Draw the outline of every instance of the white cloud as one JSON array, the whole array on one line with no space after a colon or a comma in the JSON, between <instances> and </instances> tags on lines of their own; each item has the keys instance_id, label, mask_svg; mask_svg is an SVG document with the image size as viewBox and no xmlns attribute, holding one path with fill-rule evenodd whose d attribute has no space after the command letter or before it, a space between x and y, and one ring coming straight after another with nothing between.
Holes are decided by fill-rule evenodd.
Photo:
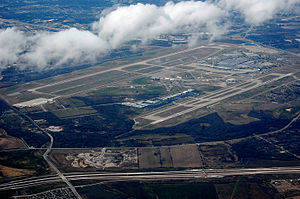
<instances>
[{"instance_id":1,"label":"white cloud","mask_svg":"<svg viewBox=\"0 0 300 199\"><path fill-rule=\"evenodd\" d=\"M73 28L67 30L54 33L40 32L30 35L24 33L15 29L0 30L0 69L8 66L14 63L22 63L26 66L34 66L42 68L47 67L56 67L68 64L79 64L87 61L91 62L95 61L98 56L118 47L127 42L134 39L141 39L145 42L162 34L187 32L191 33L195 36L191 41L196 42L198 33L202 32L204 28L211 33L214 37L223 34L231 23L229 14L233 11L238 11L245 19L246 24L258 25L270 19L277 13L290 8L293 4L298 3L300 0L217 0L214 1L184 1L177 3L170 2L163 6L158 6L151 4L141 4L119 7L103 12L99 20L93 24L93 30L96 34L89 31L80 30Z\"/></svg>"},{"instance_id":2,"label":"white cloud","mask_svg":"<svg viewBox=\"0 0 300 199\"><path fill-rule=\"evenodd\" d=\"M249 24L255 25L259 25L267 20L272 19L276 13L277 13L290 8L293 5L300 2L299 0L220 0L219 5L224 7L227 10L238 10L245 17L245 21Z\"/></svg>"},{"instance_id":3,"label":"white cloud","mask_svg":"<svg viewBox=\"0 0 300 199\"><path fill-rule=\"evenodd\" d=\"M9 28L5 30L0 30L0 69L2 65L3 66L6 66L14 63L18 61L19 58L19 54L25 49L26 43L26 37L23 32L17 31L13 28Z\"/></svg>"},{"instance_id":4,"label":"white cloud","mask_svg":"<svg viewBox=\"0 0 300 199\"><path fill-rule=\"evenodd\" d=\"M29 52L22 56L23 59L27 61L30 65L34 65L44 67L51 65L58 66L63 64L67 64L78 63L88 61L95 61L96 57L108 50L106 42L101 39L94 34L88 31L83 31L73 28L71 29L51 34L47 33L40 33L34 36L34 44L30 47Z\"/></svg>"},{"instance_id":5,"label":"white cloud","mask_svg":"<svg viewBox=\"0 0 300 199\"><path fill-rule=\"evenodd\" d=\"M198 32L201 27L205 27L209 24L215 24L223 20L222 18L226 16L226 12L213 4L202 2L186 1L188 2L182 2L175 4L171 2L162 7L158 7L154 5L146 4L138 4L119 8L109 13L93 24L93 29L98 32L100 37L110 42L112 48L115 48L124 42L134 39L141 39L145 41L161 34L196 31Z\"/></svg>"}]
</instances>

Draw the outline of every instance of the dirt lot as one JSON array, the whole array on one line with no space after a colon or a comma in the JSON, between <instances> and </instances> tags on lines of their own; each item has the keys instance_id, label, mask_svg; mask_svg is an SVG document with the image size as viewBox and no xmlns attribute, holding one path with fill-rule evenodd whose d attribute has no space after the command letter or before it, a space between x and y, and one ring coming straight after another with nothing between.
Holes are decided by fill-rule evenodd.
<instances>
[{"instance_id":1,"label":"dirt lot","mask_svg":"<svg viewBox=\"0 0 300 199\"><path fill-rule=\"evenodd\" d=\"M0 129L0 148L1 150L6 149L11 149L22 148L26 148L26 147L22 141L22 140L19 139L11 136L8 136L6 132L2 129Z\"/></svg>"},{"instance_id":2,"label":"dirt lot","mask_svg":"<svg viewBox=\"0 0 300 199\"><path fill-rule=\"evenodd\" d=\"M13 168L1 165L0 166L0 171L1 174L0 177L1 180L2 176L8 178L16 177L20 176L31 175L35 172L34 171L25 169L21 169Z\"/></svg>"},{"instance_id":3,"label":"dirt lot","mask_svg":"<svg viewBox=\"0 0 300 199\"><path fill-rule=\"evenodd\" d=\"M205 166L215 168L222 168L230 166L232 166L238 163L238 158L231 150L230 146L225 144L215 144L217 145L212 144L210 145L199 145L199 149L201 153L202 153L204 158Z\"/></svg>"},{"instance_id":4,"label":"dirt lot","mask_svg":"<svg viewBox=\"0 0 300 199\"><path fill-rule=\"evenodd\" d=\"M279 193L283 193L288 191L299 190L300 190L300 180L296 179L289 179L291 180L286 179L284 180L272 180L271 183L274 188L276 188L276 189ZM298 197L300 197L299 195Z\"/></svg>"},{"instance_id":5,"label":"dirt lot","mask_svg":"<svg viewBox=\"0 0 300 199\"><path fill-rule=\"evenodd\" d=\"M170 147L171 155L173 159L173 163L174 167L202 167L203 165L202 158L198 149L196 145L181 145L183 146L178 146Z\"/></svg>"},{"instance_id":6,"label":"dirt lot","mask_svg":"<svg viewBox=\"0 0 300 199\"><path fill-rule=\"evenodd\" d=\"M180 146L162 147L153 147L139 148L139 167L142 168L159 168L161 167L168 168L172 167L177 168L182 167L186 168L191 167L202 167L203 165L202 158L200 154L196 145L178 145Z\"/></svg>"},{"instance_id":7,"label":"dirt lot","mask_svg":"<svg viewBox=\"0 0 300 199\"><path fill-rule=\"evenodd\" d=\"M161 155L161 159L162 167L166 167L171 168L169 167L174 167L172 157L170 151L170 147L161 147L160 150Z\"/></svg>"},{"instance_id":8,"label":"dirt lot","mask_svg":"<svg viewBox=\"0 0 300 199\"><path fill-rule=\"evenodd\" d=\"M138 149L139 153L139 168L157 168L161 167L160 158L161 160L160 150L158 147L152 148L154 147L146 147L144 148L140 148Z\"/></svg>"},{"instance_id":9,"label":"dirt lot","mask_svg":"<svg viewBox=\"0 0 300 199\"><path fill-rule=\"evenodd\" d=\"M93 150L87 149L53 150L50 157L55 164L60 168L66 171L78 171L85 170L94 171L98 169L110 169L114 168L121 169L125 169L132 168L136 169L138 161L137 156L137 148L98 148Z\"/></svg>"}]
</instances>

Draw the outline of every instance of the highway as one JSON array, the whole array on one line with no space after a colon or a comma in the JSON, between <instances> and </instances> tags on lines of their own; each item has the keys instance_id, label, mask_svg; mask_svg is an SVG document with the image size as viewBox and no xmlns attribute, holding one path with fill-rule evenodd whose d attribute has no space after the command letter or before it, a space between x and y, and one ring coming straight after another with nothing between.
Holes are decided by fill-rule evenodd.
<instances>
[{"instance_id":1,"label":"highway","mask_svg":"<svg viewBox=\"0 0 300 199\"><path fill-rule=\"evenodd\" d=\"M62 175L70 181L95 180L101 181L103 183L108 183L122 181L151 181L174 180L182 180L205 179L222 178L230 176L260 175L277 174L300 174L300 166L296 166L294 167L282 167L260 168L243 168L221 169L194 169L166 171L148 172L85 172L65 173ZM43 176L21 180L17 180L2 184L0 184L0 191L9 190L13 190L32 187L45 184L49 184L61 181L61 178L58 176L51 176Z\"/></svg>"},{"instance_id":2,"label":"highway","mask_svg":"<svg viewBox=\"0 0 300 199\"><path fill-rule=\"evenodd\" d=\"M67 173L63 173L49 160L48 156L52 149L53 143L53 136L37 125L31 118L3 100L10 108L29 121L38 129L50 138L50 143L43 155L43 157L53 171L54 170L58 175L51 175L12 181L7 183L0 184L0 190L20 189L33 187L45 184L49 184L62 181L65 182L77 198L82 198L71 183L72 181L93 180L98 180L104 183L120 181L147 181L174 180L178 179L187 180L200 178L222 178L228 176L250 175L265 174L293 174L300 173L300 167L284 167L264 168L242 169L244 168L234 169L193 169L177 171L145 172L118 172L114 173L104 172L89 172ZM210 106L228 98L248 91L257 88L261 86L293 75L293 73L283 74L274 73L277 77L265 82L257 79L228 88L228 87L223 90L218 90L215 92L186 101L182 102L177 102L175 106L165 107L161 109L148 112L141 117L152 121L151 125L157 124L204 107ZM135 63L120 66L116 68L112 68L98 72L68 79L50 84L37 87L29 90L33 92L39 92L38 89L54 86L84 78L88 78L93 76L99 74L113 70L121 70L129 66L138 65L140 64L149 65L147 62L155 60L185 52L188 52L202 47L202 46L190 49L150 59ZM170 114L167 116L160 116L159 114L180 106L188 107L185 110ZM300 117L299 113L290 123L283 128L279 130L267 133L262 135L273 134L280 132L286 129L295 121ZM254 135L262 139L260 135Z\"/></svg>"},{"instance_id":3,"label":"highway","mask_svg":"<svg viewBox=\"0 0 300 199\"><path fill-rule=\"evenodd\" d=\"M0 98L1 101L5 104L11 109L17 113L21 116L29 121L38 129L50 138L50 143L47 149L43 155L43 157L48 164L50 168L51 168L57 173L60 178L60 180L64 181L69 187L77 198L80 199L81 199L81 197L78 193L75 188L68 180L57 168L50 160L49 161L48 154L51 152L54 140L52 135L43 129L33 120L28 116L17 109L5 101L4 99Z\"/></svg>"}]
</instances>

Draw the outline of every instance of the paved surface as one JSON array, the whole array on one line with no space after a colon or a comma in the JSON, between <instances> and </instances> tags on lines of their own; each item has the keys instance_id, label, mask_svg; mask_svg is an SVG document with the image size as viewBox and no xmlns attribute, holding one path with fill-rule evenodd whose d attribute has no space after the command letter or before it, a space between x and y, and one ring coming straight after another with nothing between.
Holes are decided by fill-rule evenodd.
<instances>
[{"instance_id":1,"label":"paved surface","mask_svg":"<svg viewBox=\"0 0 300 199\"><path fill-rule=\"evenodd\" d=\"M186 49L187 50L182 50L177 52L149 59L124 65L117 67L112 67L108 69L101 70L101 71L84 75L82 75L78 77L69 78L65 80L60 81L53 83L40 86L27 90L29 91L37 93L43 94L43 92L39 92L40 89L49 87L66 83L71 82L77 80L83 79L101 74L112 71L117 70L121 70L130 66L138 65L151 65L147 62L149 62L167 57L177 55L183 53L189 52L195 50L203 48L205 48L208 46L198 46L198 47ZM72 95L80 93L81 91L77 92L72 93ZM213 48L215 48L219 49L221 48L217 46L213 46ZM56 98L59 97L61 96L57 96ZM156 65L154 64L150 64L153 65Z\"/></svg>"},{"instance_id":2,"label":"paved surface","mask_svg":"<svg viewBox=\"0 0 300 199\"><path fill-rule=\"evenodd\" d=\"M171 106L167 108L159 110L155 110L142 116L138 117L153 121L148 125L155 124L157 124L176 117L186 114L204 107L210 106L214 104L218 103L233 96L240 94L267 84L284 78L290 76L294 75L293 73L285 74L272 73L267 75L275 75L279 77L277 77L265 82L262 82L262 81L258 79L254 79L248 82L243 82L242 84L234 86L230 88L224 88L226 89L219 91L221 90L215 91L212 95L211 93L208 95L204 96L200 96L195 99L192 100L194 101L185 101L182 103L176 103L175 106ZM167 112L172 109L179 107L179 106L183 106L189 108L186 110L180 111L169 115L165 117L161 117L157 115L164 112ZM141 126L143 127L138 127L140 128L147 127L145 126ZM248 83L248 87L247 85L244 84ZM263 77L258 77L261 78Z\"/></svg>"},{"instance_id":3,"label":"paved surface","mask_svg":"<svg viewBox=\"0 0 300 199\"><path fill-rule=\"evenodd\" d=\"M48 164L50 168L51 168L57 173L61 180L62 180L67 184L74 194L78 199L81 199L81 197L78 193L75 188L68 180L57 168L50 160L49 161L48 154L51 152L53 144L53 139L52 135L43 129L35 122L31 118L14 107L6 102L5 100L0 98L0 100L17 113L21 116L28 120L38 129L50 138L50 143L46 151L43 155L43 157Z\"/></svg>"},{"instance_id":4,"label":"paved surface","mask_svg":"<svg viewBox=\"0 0 300 199\"><path fill-rule=\"evenodd\" d=\"M103 182L134 181L143 181L178 180L188 180L200 178L222 178L228 176L254 175L263 174L300 174L300 166L294 167L283 167L261 168L255 168L221 169L192 169L177 171L146 172L117 172L113 173L109 172L84 172L68 173L64 173L65 179L66 177L69 181L90 180L98 180ZM0 185L0 191L7 190L15 189L28 188L44 184L48 184L52 182L57 182L61 180L59 176L43 176L39 177L13 181L6 183Z\"/></svg>"}]
</instances>

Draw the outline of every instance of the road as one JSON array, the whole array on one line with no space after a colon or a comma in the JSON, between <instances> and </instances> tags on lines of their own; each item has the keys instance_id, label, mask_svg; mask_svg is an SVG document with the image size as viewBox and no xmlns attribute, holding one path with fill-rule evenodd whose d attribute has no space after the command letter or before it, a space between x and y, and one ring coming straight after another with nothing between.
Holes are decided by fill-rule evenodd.
<instances>
[{"instance_id":1,"label":"road","mask_svg":"<svg viewBox=\"0 0 300 199\"><path fill-rule=\"evenodd\" d=\"M69 79L64 80L49 84L36 87L28 90L29 91L33 92L37 92L37 90L39 90L43 88L49 87L62 84L73 81L90 77L108 72L115 70L121 70L130 66L139 65L149 65L148 62L149 62L167 57L177 55L179 54L188 52L202 48L208 47L206 46L197 46L199 47L192 48L188 48L188 49L165 55L141 61L116 67L113 67L108 69L102 70L98 72L88 74L79 76L80 77L67 78ZM213 48L217 48L219 49L221 48L217 46Z\"/></svg>"},{"instance_id":2,"label":"road","mask_svg":"<svg viewBox=\"0 0 300 199\"><path fill-rule=\"evenodd\" d=\"M284 78L293 75L293 73L285 74L271 73L279 77L277 77L265 82L258 79L254 79L246 83L249 85L245 85L245 81L244 83L234 86L230 88L226 88L221 91L216 91L212 94L207 95L198 97L192 101L185 101L182 103L178 103L165 109L155 110L141 116L137 117L152 121L151 123L144 126L140 126L139 128L144 128L151 125L160 123L173 118L186 114L204 107L210 106L220 102L223 100L227 99L236 95L244 93L251 90L267 84ZM182 111L177 112L164 117L158 115L180 106L188 107L187 109ZM258 77L261 78L263 77Z\"/></svg>"},{"instance_id":3,"label":"road","mask_svg":"<svg viewBox=\"0 0 300 199\"><path fill-rule=\"evenodd\" d=\"M258 137L260 140L262 136L264 136L276 134L282 132L286 130L295 122L299 119L300 119L300 111L295 114L296 116L286 125L280 129L273 131L268 132L257 135L251 135L246 137L233 139L221 141L205 142L189 144L185 144L185 145L204 144L213 144L211 143L218 144L223 144L224 142L231 143L231 144L256 137ZM1 150L4 151L8 152L11 151L18 151L31 150L33 149L46 150L50 148L34 148L30 147L32 148L13 149ZM82 150L82 148L53 148L51 149L68 150ZM96 148L83 148L86 150L93 150ZM300 159L300 158L298 155L294 156ZM281 147L280 147L281 149L283 148ZM121 134L124 135L126 134ZM108 148L110 147L105 147Z\"/></svg>"},{"instance_id":4,"label":"road","mask_svg":"<svg viewBox=\"0 0 300 199\"><path fill-rule=\"evenodd\" d=\"M68 180L57 168L50 160L49 161L48 154L51 152L54 140L52 135L43 129L33 120L28 116L17 109L5 101L4 99L0 98L1 102L2 102L7 105L7 106L18 114L32 123L35 127L46 135L50 138L50 143L47 149L43 155L43 157L48 164L50 168L51 168L57 173L61 180L62 180L67 184L74 194L78 199L81 199L81 197L78 193L75 188Z\"/></svg>"},{"instance_id":5,"label":"road","mask_svg":"<svg viewBox=\"0 0 300 199\"><path fill-rule=\"evenodd\" d=\"M208 46L198 46L196 47L182 50L157 57L152 58L132 63L106 69L97 72L81 75L76 77L72 77L59 81L52 83L47 84L38 86L28 89L28 91L36 94L43 95L47 95L53 100L63 97L68 97L72 96L77 95L102 88L115 85L120 82L129 81L133 79L145 76L149 76L150 74L158 72L159 70L152 72L147 73L147 74L130 71L130 74L135 74L130 77L123 77L129 73L126 72L122 78L121 76L118 80L93 87L82 90L75 91L69 94L57 94L50 92L42 92L41 89L47 88L64 84L78 80L82 80L91 77L105 73L118 70L121 71L126 68L131 66L138 65L142 65L159 66L161 65L151 64L149 62L172 56L194 51L202 48L206 48ZM224 49L226 45L217 46L211 45L210 48L215 48L215 51L206 56L201 58L201 60L214 55ZM73 88L80 87L86 84L79 84L81 85L76 85L69 87L64 88L60 90L56 90L55 92L59 92Z\"/></svg>"},{"instance_id":6,"label":"road","mask_svg":"<svg viewBox=\"0 0 300 199\"><path fill-rule=\"evenodd\" d=\"M230 176L237 176L269 174L300 174L300 166L296 166L294 167L282 167L260 168L244 168L222 169L191 169L176 171L177 170L171 171L143 172L86 172L66 173L62 174L70 181L97 180L106 183L122 181L151 181L174 180L186 180L201 179L222 178ZM0 191L34 187L40 185L46 184L50 184L54 182L59 182L61 179L57 176L39 176L41 177L32 178L21 180L17 180L2 184L0 184Z\"/></svg>"}]
</instances>

